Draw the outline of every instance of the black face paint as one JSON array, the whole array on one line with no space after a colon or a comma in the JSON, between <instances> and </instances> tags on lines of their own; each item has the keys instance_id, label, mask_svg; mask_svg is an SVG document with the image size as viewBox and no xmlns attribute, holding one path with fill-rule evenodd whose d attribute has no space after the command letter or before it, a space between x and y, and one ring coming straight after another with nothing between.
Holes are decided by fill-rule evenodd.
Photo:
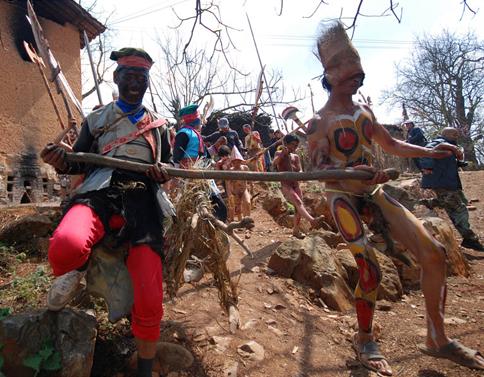
<instances>
[{"instance_id":1,"label":"black face paint","mask_svg":"<svg viewBox=\"0 0 484 377\"><path fill-rule=\"evenodd\" d=\"M127 68L122 68L117 71L117 82L120 99L130 104L136 104L141 103L148 86L149 78L149 74L148 70L142 68L126 67Z\"/></svg>"}]
</instances>

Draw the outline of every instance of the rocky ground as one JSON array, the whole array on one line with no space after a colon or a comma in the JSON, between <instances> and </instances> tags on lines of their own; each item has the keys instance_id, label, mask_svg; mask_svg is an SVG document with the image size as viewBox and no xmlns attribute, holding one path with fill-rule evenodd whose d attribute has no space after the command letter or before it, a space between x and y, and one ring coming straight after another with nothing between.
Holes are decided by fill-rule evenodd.
<instances>
[{"instance_id":1,"label":"rocky ground","mask_svg":"<svg viewBox=\"0 0 484 377\"><path fill-rule=\"evenodd\" d=\"M229 264L232 276L238 282L239 304L242 326L234 335L229 332L227 316L218 303L218 293L209 276L205 276L198 284L182 286L176 302L168 301L165 305L165 319L161 339L182 344L194 354L195 362L188 371L169 373L170 377L202 377L241 376L254 377L353 376L375 376L359 365L351 348L351 338L355 324L355 314L353 309L342 312L331 309L314 288L308 288L290 278L284 278L273 274L268 265L271 256L282 243L293 239L289 228L278 225L262 207L262 194L253 215L257 227L247 235L246 243L254 253L254 259L247 257L239 246L233 244ZM414 377L471 377L484 375L455 365L448 361L432 359L420 353L416 346L424 340L425 326L423 297L420 290L410 290L404 286L403 296L396 302L380 301L375 320L382 351L387 357L397 376ZM49 269L45 259L45 237L31 241L38 252L18 251L5 246L0 247L0 308L11 308L15 314L33 308L42 307L50 280ZM449 336L457 338L470 347L484 351L484 254L467 250L463 253L470 266L470 277L449 277L446 319ZM115 325L108 324L100 302L93 305L98 314L98 334L92 376L123 376L127 357L133 348L129 335L129 326L125 320ZM468 198L480 198L471 214L471 224L484 240L484 198L482 194L483 171L461 173ZM49 218L49 210L23 206L22 211L2 209L0 216L0 229L20 216L41 211ZM322 196L316 187L310 186L311 195Z\"/></svg>"}]
</instances>

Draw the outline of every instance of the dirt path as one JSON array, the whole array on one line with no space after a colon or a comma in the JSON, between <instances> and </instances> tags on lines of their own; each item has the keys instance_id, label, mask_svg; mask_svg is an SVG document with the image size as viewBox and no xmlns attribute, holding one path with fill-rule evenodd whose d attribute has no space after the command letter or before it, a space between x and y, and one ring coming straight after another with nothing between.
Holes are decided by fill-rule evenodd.
<instances>
[{"instance_id":1,"label":"dirt path","mask_svg":"<svg viewBox=\"0 0 484 377\"><path fill-rule=\"evenodd\" d=\"M257 225L246 242L255 254L254 260L246 257L238 245L233 246L229 262L233 277L239 280L239 306L243 327L233 335L228 332L227 317L218 303L217 290L213 287L209 275L195 286L187 285L180 290L176 303L165 302L165 320L162 338L182 343L192 350L196 358L194 366L188 371L170 375L170 377L210 377L235 376L228 374L230 367L238 364L238 377L301 377L374 376L359 365L351 348L352 327L355 323L355 312L342 313L331 311L314 302L309 291L290 280L266 274L267 262L274 249L283 241L290 238L291 230L278 226L262 209L256 209L253 214ZM425 326L423 298L419 290L406 293L402 302L393 303L388 311L377 311L375 321L380 329L381 348L393 367L396 376L413 377L475 377L484 375L450 363L425 356L418 351L416 345L424 340ZM447 311L449 336L457 338L470 347L484 349L484 253L467 252L468 258L473 270L471 278L448 278L449 286ZM474 205L478 208L471 212L471 223L484 241L484 197L482 193L484 171L462 174L467 197L482 199ZM248 341L255 341L264 347L265 355L263 361L249 361L237 354L237 347ZM128 331L128 326L121 324L114 328L119 333ZM15 214L5 212L5 218L14 219ZM110 353L102 355L113 363ZM0 274L0 282L9 280ZM31 266L30 270L35 269L35 264L25 264ZM109 374L92 374L98 376Z\"/></svg>"},{"instance_id":2,"label":"dirt path","mask_svg":"<svg viewBox=\"0 0 484 377\"><path fill-rule=\"evenodd\" d=\"M240 312L244 326L233 336L227 330L227 319L217 303L217 292L206 279L196 286L183 287L175 307L169 302L166 306L166 318L183 324L197 331L188 335L199 360L205 367L204 374L182 374L188 376L224 376L224 366L238 362L239 376L256 377L350 376L359 377L372 375L356 363L350 341L355 318L355 312L343 313L333 312L312 302L306 289L297 286L290 280L267 275L265 271L268 259L279 243L290 238L290 230L281 228L263 210L256 210L254 215L256 222L256 229L247 242L255 254L255 259L246 258L238 246L234 246L229 265L235 277L239 278ZM416 346L425 339L424 303L421 291L407 292L402 302L394 303L389 311L377 311L375 321L381 329L381 348L398 376L439 377L467 377L484 375L455 365L450 362L433 359L421 354ZM467 252L473 271L471 278L448 278L448 336L461 340L468 346L484 350L484 255L476 252ZM466 195L470 198L481 198L480 202L474 204L478 209L471 212L471 221L475 229L484 240L484 198L482 194L483 171L462 174ZM248 340L254 340L265 348L265 359L260 362L246 361L237 354L237 347ZM223 338L216 344L211 344L208 340L213 335Z\"/></svg>"}]
</instances>

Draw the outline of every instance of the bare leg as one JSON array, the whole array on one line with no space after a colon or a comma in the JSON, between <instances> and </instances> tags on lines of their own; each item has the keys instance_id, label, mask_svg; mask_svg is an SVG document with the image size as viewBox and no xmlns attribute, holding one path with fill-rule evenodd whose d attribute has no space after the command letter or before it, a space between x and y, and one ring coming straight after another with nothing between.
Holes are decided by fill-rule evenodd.
<instances>
[{"instance_id":1,"label":"bare leg","mask_svg":"<svg viewBox=\"0 0 484 377\"><path fill-rule=\"evenodd\" d=\"M243 194L241 200L241 211L243 216L245 217L249 217L251 214L251 198L249 193L247 189L246 189Z\"/></svg>"},{"instance_id":2,"label":"bare leg","mask_svg":"<svg viewBox=\"0 0 484 377\"><path fill-rule=\"evenodd\" d=\"M302 194L300 190L296 190L289 186L283 185L281 190L285 198L295 207L296 211L301 217L307 219L313 226L315 219L309 214L302 201Z\"/></svg>"},{"instance_id":3,"label":"bare leg","mask_svg":"<svg viewBox=\"0 0 484 377\"><path fill-rule=\"evenodd\" d=\"M409 211L381 190L374 195L374 197L390 227L391 234L394 239L402 244L412 252L421 266L422 270L421 275L421 284L426 306L428 327L427 338L427 346L433 348L437 348L447 344L449 340L445 334L444 325L444 311L446 292L446 275L445 252L443 246L430 235L421 222Z\"/></svg>"},{"instance_id":4,"label":"bare leg","mask_svg":"<svg viewBox=\"0 0 484 377\"><path fill-rule=\"evenodd\" d=\"M355 304L358 322L358 335L354 345L358 354L360 361L370 369L376 370L383 375L392 375L392 371L388 363L383 356L377 355L364 346L370 347L371 343L377 349L376 344L372 343L374 341L373 330L372 326L375 306L378 290L381 280L381 271L374 250L367 241L362 223L350 197L346 195L337 193L328 193L328 200L333 217L343 238L346 242L353 255L358 266L359 276L358 284L355 290Z\"/></svg>"}]
</instances>

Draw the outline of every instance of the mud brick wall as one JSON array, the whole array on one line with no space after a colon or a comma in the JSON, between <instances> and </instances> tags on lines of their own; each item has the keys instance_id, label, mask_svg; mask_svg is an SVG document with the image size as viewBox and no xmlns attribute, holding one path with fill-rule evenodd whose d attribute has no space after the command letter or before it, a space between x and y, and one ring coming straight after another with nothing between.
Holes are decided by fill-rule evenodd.
<instances>
[{"instance_id":1,"label":"mud brick wall","mask_svg":"<svg viewBox=\"0 0 484 377\"><path fill-rule=\"evenodd\" d=\"M0 0L0 76L2 80L0 95L0 165L0 204L4 204L25 202L28 195L36 202L47 200L54 192L53 188L58 179L50 168L44 165L38 157L39 152L45 144L53 140L61 129L37 66L28 60L23 49L23 40L32 41L33 37L25 16L25 10L18 6L16 2ZM81 98L81 75L80 64L79 31L69 23L61 25L49 20L38 17L51 48L59 63L76 96ZM61 99L56 93L55 86L50 84L63 119L65 123L67 119ZM49 78L49 72L45 72Z\"/></svg>"}]
</instances>

